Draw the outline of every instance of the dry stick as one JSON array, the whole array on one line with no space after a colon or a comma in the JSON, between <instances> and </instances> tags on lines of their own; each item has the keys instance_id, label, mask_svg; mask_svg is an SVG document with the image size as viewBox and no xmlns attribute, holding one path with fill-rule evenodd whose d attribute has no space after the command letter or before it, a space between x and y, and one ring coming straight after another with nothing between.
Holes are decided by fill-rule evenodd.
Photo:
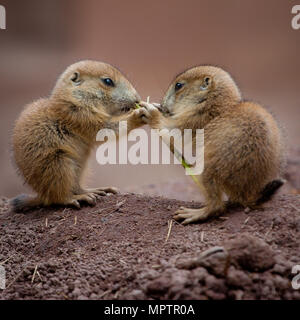
<instances>
[{"instance_id":1,"label":"dry stick","mask_svg":"<svg viewBox=\"0 0 300 320\"><path fill-rule=\"evenodd\" d=\"M250 218L250 216L246 218L242 226L242 228L246 225Z\"/></svg>"},{"instance_id":2,"label":"dry stick","mask_svg":"<svg viewBox=\"0 0 300 320\"><path fill-rule=\"evenodd\" d=\"M267 232L266 233L264 238L266 239L268 235L273 228L274 224L274 221L272 221L271 225Z\"/></svg>"},{"instance_id":3,"label":"dry stick","mask_svg":"<svg viewBox=\"0 0 300 320\"><path fill-rule=\"evenodd\" d=\"M96 213L99 214L105 210L111 208L109 207L104 207L106 208L102 208L91 212L92 214Z\"/></svg>"},{"instance_id":4,"label":"dry stick","mask_svg":"<svg viewBox=\"0 0 300 320\"><path fill-rule=\"evenodd\" d=\"M16 276L6 287L7 290L12 284L14 284L14 283L19 277L26 269L28 265L30 262L27 262L25 265L25 266Z\"/></svg>"},{"instance_id":5,"label":"dry stick","mask_svg":"<svg viewBox=\"0 0 300 320\"><path fill-rule=\"evenodd\" d=\"M218 217L218 219L224 220L228 220L230 218L228 217L224 217L220 216L222 217Z\"/></svg>"},{"instance_id":6,"label":"dry stick","mask_svg":"<svg viewBox=\"0 0 300 320\"><path fill-rule=\"evenodd\" d=\"M0 261L0 265L2 265L9 261L12 257L13 256L10 257L5 260L1 262Z\"/></svg>"},{"instance_id":7,"label":"dry stick","mask_svg":"<svg viewBox=\"0 0 300 320\"><path fill-rule=\"evenodd\" d=\"M42 281L41 275L40 274L38 270L37 272L36 272L41 281Z\"/></svg>"},{"instance_id":8,"label":"dry stick","mask_svg":"<svg viewBox=\"0 0 300 320\"><path fill-rule=\"evenodd\" d=\"M201 242L204 242L204 231L202 231L201 234Z\"/></svg>"},{"instance_id":9,"label":"dry stick","mask_svg":"<svg viewBox=\"0 0 300 320\"><path fill-rule=\"evenodd\" d=\"M126 200L122 200L124 201L119 202L115 205L117 209L121 208L122 205L126 203Z\"/></svg>"},{"instance_id":10,"label":"dry stick","mask_svg":"<svg viewBox=\"0 0 300 320\"><path fill-rule=\"evenodd\" d=\"M107 228L108 227L106 227L102 229L100 233L97 233L98 236L101 236Z\"/></svg>"},{"instance_id":11,"label":"dry stick","mask_svg":"<svg viewBox=\"0 0 300 320\"><path fill-rule=\"evenodd\" d=\"M175 220L173 220L173 223L179 225L180 227L184 227L184 225L183 225L177 221Z\"/></svg>"},{"instance_id":12,"label":"dry stick","mask_svg":"<svg viewBox=\"0 0 300 320\"><path fill-rule=\"evenodd\" d=\"M300 209L299 209L295 206L292 204L290 204L291 207L297 211L300 212Z\"/></svg>"},{"instance_id":13,"label":"dry stick","mask_svg":"<svg viewBox=\"0 0 300 320\"><path fill-rule=\"evenodd\" d=\"M48 218L46 218L45 221L45 226L48 227Z\"/></svg>"},{"instance_id":14,"label":"dry stick","mask_svg":"<svg viewBox=\"0 0 300 320\"><path fill-rule=\"evenodd\" d=\"M97 298L99 299L103 297L107 294L111 292L111 290L108 290L104 292Z\"/></svg>"},{"instance_id":15,"label":"dry stick","mask_svg":"<svg viewBox=\"0 0 300 320\"><path fill-rule=\"evenodd\" d=\"M122 207L122 206L126 201L125 199L124 201L116 203L113 209L107 213L106 214L108 215L113 213Z\"/></svg>"},{"instance_id":16,"label":"dry stick","mask_svg":"<svg viewBox=\"0 0 300 320\"><path fill-rule=\"evenodd\" d=\"M35 278L35 276L37 272L38 265L37 264L34 270L33 277L32 275L31 283L33 283Z\"/></svg>"},{"instance_id":17,"label":"dry stick","mask_svg":"<svg viewBox=\"0 0 300 320\"><path fill-rule=\"evenodd\" d=\"M165 242L167 242L169 238L171 231L173 223L173 222L174 221L170 220L168 222L168 231L167 236L165 240Z\"/></svg>"},{"instance_id":18,"label":"dry stick","mask_svg":"<svg viewBox=\"0 0 300 320\"><path fill-rule=\"evenodd\" d=\"M56 227L62 224L66 219L66 217L63 218L58 221L60 222L58 222Z\"/></svg>"},{"instance_id":19,"label":"dry stick","mask_svg":"<svg viewBox=\"0 0 300 320\"><path fill-rule=\"evenodd\" d=\"M75 215L74 220L74 225L77 225L77 215Z\"/></svg>"},{"instance_id":20,"label":"dry stick","mask_svg":"<svg viewBox=\"0 0 300 320\"><path fill-rule=\"evenodd\" d=\"M121 264L122 262L122 264L127 266L127 264L124 260L120 259L119 260Z\"/></svg>"},{"instance_id":21,"label":"dry stick","mask_svg":"<svg viewBox=\"0 0 300 320\"><path fill-rule=\"evenodd\" d=\"M69 300L69 297L65 294L62 292L63 293L59 293L67 300Z\"/></svg>"},{"instance_id":22,"label":"dry stick","mask_svg":"<svg viewBox=\"0 0 300 320\"><path fill-rule=\"evenodd\" d=\"M64 208L63 212L62 213L63 215L66 211L68 214L69 208Z\"/></svg>"},{"instance_id":23,"label":"dry stick","mask_svg":"<svg viewBox=\"0 0 300 320\"><path fill-rule=\"evenodd\" d=\"M121 207L126 201L125 199L124 201L123 201L116 203L113 210L107 213L110 214L112 213ZM95 213L99 214L103 212L104 210L112 208L110 207L104 207L106 208L102 208L98 210L93 211L90 213Z\"/></svg>"}]
</instances>

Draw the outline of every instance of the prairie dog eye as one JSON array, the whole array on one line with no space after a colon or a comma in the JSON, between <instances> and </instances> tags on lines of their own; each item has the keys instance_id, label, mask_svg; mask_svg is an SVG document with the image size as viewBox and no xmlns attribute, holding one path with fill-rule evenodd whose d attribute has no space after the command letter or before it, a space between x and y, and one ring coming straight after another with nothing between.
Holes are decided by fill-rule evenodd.
<instances>
[{"instance_id":1,"label":"prairie dog eye","mask_svg":"<svg viewBox=\"0 0 300 320\"><path fill-rule=\"evenodd\" d=\"M179 82L175 84L175 91L176 91L180 90L183 86L183 84Z\"/></svg>"},{"instance_id":2,"label":"prairie dog eye","mask_svg":"<svg viewBox=\"0 0 300 320\"><path fill-rule=\"evenodd\" d=\"M105 85L110 87L114 87L115 84L114 83L112 79L108 78L104 78L103 80L102 78L102 81Z\"/></svg>"}]
</instances>

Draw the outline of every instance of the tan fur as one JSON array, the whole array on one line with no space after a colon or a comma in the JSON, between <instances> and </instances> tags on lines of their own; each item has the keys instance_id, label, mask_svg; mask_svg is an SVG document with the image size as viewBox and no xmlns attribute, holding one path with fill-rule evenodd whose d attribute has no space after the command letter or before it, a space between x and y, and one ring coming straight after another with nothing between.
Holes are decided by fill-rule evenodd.
<instances>
[{"instance_id":1,"label":"tan fur","mask_svg":"<svg viewBox=\"0 0 300 320\"><path fill-rule=\"evenodd\" d=\"M15 162L26 183L37 193L37 197L32 199L28 198L23 199L18 197L12 201L21 212L23 208L39 205L48 205L55 204L80 206L79 201L84 201L93 204L98 195L116 191L112 188L83 189L80 184L83 171L90 153L96 142L96 134L102 128L113 128L118 134L118 121L123 120L128 120L128 131L142 125L138 112L125 112L133 109L140 98L136 91L126 78L117 70L108 64L92 61L82 61L72 65L62 74L49 98L38 100L27 106L16 122L13 135L13 147ZM101 79L110 78L116 83L114 87L107 86ZM71 80L76 72L80 82L76 83Z\"/></svg>"},{"instance_id":2,"label":"tan fur","mask_svg":"<svg viewBox=\"0 0 300 320\"><path fill-rule=\"evenodd\" d=\"M183 220L184 224L205 220L210 217L224 212L226 207L221 195L225 193L228 197L230 202L238 203L246 207L255 207L258 200L262 194L264 187L274 179L278 178L283 164L283 149L281 135L277 124L272 116L262 107L256 103L243 101L238 88L229 74L222 69L210 66L200 66L191 69L178 76L170 86L163 100L162 109L167 111L165 116L145 103L140 104L145 107L145 121L154 128L204 129L204 170L199 179L203 187L206 203L206 207L199 209L180 208L177 212L174 219ZM178 82L184 84L180 90L175 91L175 86Z\"/></svg>"}]
</instances>

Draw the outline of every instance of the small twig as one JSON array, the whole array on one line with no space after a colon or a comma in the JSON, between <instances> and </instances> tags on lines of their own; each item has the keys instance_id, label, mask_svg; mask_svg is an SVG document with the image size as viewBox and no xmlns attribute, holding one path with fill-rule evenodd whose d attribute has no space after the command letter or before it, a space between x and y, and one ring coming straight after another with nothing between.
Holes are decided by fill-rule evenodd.
<instances>
[{"instance_id":1,"label":"small twig","mask_svg":"<svg viewBox=\"0 0 300 320\"><path fill-rule=\"evenodd\" d=\"M202 231L201 234L200 238L201 242L204 242L204 231Z\"/></svg>"},{"instance_id":2,"label":"small twig","mask_svg":"<svg viewBox=\"0 0 300 320\"><path fill-rule=\"evenodd\" d=\"M34 270L33 277L32 275L31 283L33 283L35 278L35 276L37 272L38 265L37 264Z\"/></svg>"},{"instance_id":3,"label":"small twig","mask_svg":"<svg viewBox=\"0 0 300 320\"><path fill-rule=\"evenodd\" d=\"M66 217L65 217L61 219L60 219L57 225L58 226L62 224L66 219Z\"/></svg>"},{"instance_id":4,"label":"small twig","mask_svg":"<svg viewBox=\"0 0 300 320\"><path fill-rule=\"evenodd\" d=\"M5 260L1 262L0 261L0 265L2 265L9 261L12 257L10 257Z\"/></svg>"},{"instance_id":5,"label":"small twig","mask_svg":"<svg viewBox=\"0 0 300 320\"><path fill-rule=\"evenodd\" d=\"M127 201L125 200L122 201L117 203L116 206L117 209L121 208L121 206Z\"/></svg>"},{"instance_id":6,"label":"small twig","mask_svg":"<svg viewBox=\"0 0 300 320\"><path fill-rule=\"evenodd\" d=\"M274 221L273 220L270 227L266 233L264 238L266 239L268 235L271 231L272 230L274 225Z\"/></svg>"},{"instance_id":7,"label":"small twig","mask_svg":"<svg viewBox=\"0 0 300 320\"><path fill-rule=\"evenodd\" d=\"M13 279L6 287L6 289L7 289L12 286L15 282L21 275L26 269L28 265L30 262L26 262L24 267Z\"/></svg>"},{"instance_id":8,"label":"small twig","mask_svg":"<svg viewBox=\"0 0 300 320\"><path fill-rule=\"evenodd\" d=\"M119 260L120 262L121 263L126 266L127 266L127 263L123 260L121 259Z\"/></svg>"},{"instance_id":9,"label":"small twig","mask_svg":"<svg viewBox=\"0 0 300 320\"><path fill-rule=\"evenodd\" d=\"M184 225L175 220L173 220L174 224L176 224L182 227L184 227Z\"/></svg>"},{"instance_id":10,"label":"small twig","mask_svg":"<svg viewBox=\"0 0 300 320\"><path fill-rule=\"evenodd\" d=\"M66 294L62 293L60 294L67 300L69 300L68 296Z\"/></svg>"},{"instance_id":11,"label":"small twig","mask_svg":"<svg viewBox=\"0 0 300 320\"><path fill-rule=\"evenodd\" d=\"M47 229L48 226L48 218L45 219L45 225Z\"/></svg>"},{"instance_id":12,"label":"small twig","mask_svg":"<svg viewBox=\"0 0 300 320\"><path fill-rule=\"evenodd\" d=\"M168 231L165 241L166 243L168 241L171 231L173 223L173 220L169 220L168 223Z\"/></svg>"},{"instance_id":13,"label":"small twig","mask_svg":"<svg viewBox=\"0 0 300 320\"><path fill-rule=\"evenodd\" d=\"M124 201L119 202L118 201L114 207L114 209L110 212L109 213L109 214L112 213L121 207L126 201L127 200L122 200ZM91 213L95 213L99 214L103 212L104 210L112 208L110 207L104 207L106 208L102 208L91 212Z\"/></svg>"},{"instance_id":14,"label":"small twig","mask_svg":"<svg viewBox=\"0 0 300 320\"><path fill-rule=\"evenodd\" d=\"M112 210L105 214L109 214L113 213L119 209L126 201L127 200L124 200L120 202L117 202ZM105 210L110 208L111 207L106 207L92 212L90 213L95 213L99 214L103 212Z\"/></svg>"},{"instance_id":15,"label":"small twig","mask_svg":"<svg viewBox=\"0 0 300 320\"><path fill-rule=\"evenodd\" d=\"M108 290L104 292L97 298L99 299L103 297L107 294L111 292L111 290Z\"/></svg>"},{"instance_id":16,"label":"small twig","mask_svg":"<svg viewBox=\"0 0 300 320\"><path fill-rule=\"evenodd\" d=\"M290 204L291 207L297 211L300 212L300 209L299 209L295 206L292 204Z\"/></svg>"},{"instance_id":17,"label":"small twig","mask_svg":"<svg viewBox=\"0 0 300 320\"><path fill-rule=\"evenodd\" d=\"M225 252L225 251L224 247L216 246L211 248L210 248L201 253L200 257L207 257L220 252Z\"/></svg>"},{"instance_id":18,"label":"small twig","mask_svg":"<svg viewBox=\"0 0 300 320\"><path fill-rule=\"evenodd\" d=\"M105 230L106 232L107 227L104 228L100 230L102 231L99 233L97 233L97 236L101 236L104 232Z\"/></svg>"},{"instance_id":19,"label":"small twig","mask_svg":"<svg viewBox=\"0 0 300 320\"><path fill-rule=\"evenodd\" d=\"M74 225L77 225L77 215L75 215L74 220Z\"/></svg>"},{"instance_id":20,"label":"small twig","mask_svg":"<svg viewBox=\"0 0 300 320\"><path fill-rule=\"evenodd\" d=\"M38 270L36 273L42 282L42 280L41 276Z\"/></svg>"},{"instance_id":21,"label":"small twig","mask_svg":"<svg viewBox=\"0 0 300 320\"><path fill-rule=\"evenodd\" d=\"M246 218L242 226L242 228L247 224L250 218L250 216Z\"/></svg>"},{"instance_id":22,"label":"small twig","mask_svg":"<svg viewBox=\"0 0 300 320\"><path fill-rule=\"evenodd\" d=\"M93 215L94 213L98 214L102 213L104 210L109 209L109 207L104 207L106 208L102 208L91 212Z\"/></svg>"}]
</instances>

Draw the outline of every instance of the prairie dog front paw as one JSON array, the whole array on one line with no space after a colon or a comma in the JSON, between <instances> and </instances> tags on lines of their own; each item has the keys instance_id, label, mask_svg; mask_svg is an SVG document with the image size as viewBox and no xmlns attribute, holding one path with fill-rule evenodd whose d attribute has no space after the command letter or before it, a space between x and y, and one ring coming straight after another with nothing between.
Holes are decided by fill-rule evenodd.
<instances>
[{"instance_id":1,"label":"prairie dog front paw","mask_svg":"<svg viewBox=\"0 0 300 320\"><path fill-rule=\"evenodd\" d=\"M158 111L158 106L159 108L160 104L154 103L140 102L139 105L143 108L138 109L139 112L140 110L140 115L145 123L152 125L157 122L159 122L159 119L161 115L159 109Z\"/></svg>"}]
</instances>

